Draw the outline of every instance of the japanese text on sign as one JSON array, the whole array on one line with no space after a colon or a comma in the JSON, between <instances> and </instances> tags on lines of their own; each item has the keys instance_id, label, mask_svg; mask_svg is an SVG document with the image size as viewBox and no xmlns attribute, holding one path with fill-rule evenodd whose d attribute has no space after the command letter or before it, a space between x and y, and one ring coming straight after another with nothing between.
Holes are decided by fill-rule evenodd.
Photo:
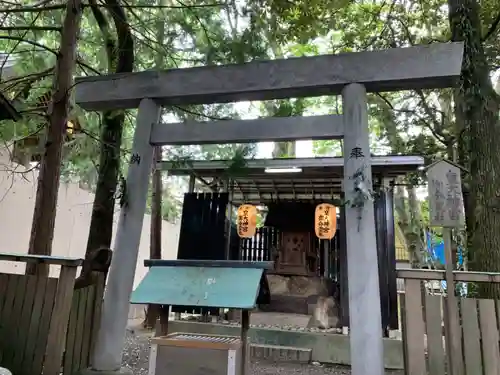
<instances>
[{"instance_id":1,"label":"japanese text on sign","mask_svg":"<svg viewBox=\"0 0 500 375\"><path fill-rule=\"evenodd\" d=\"M442 181L435 179L430 180L431 190L433 193L434 200L435 202L434 207L434 211L432 215L435 221L440 222L444 220L445 216L446 204L444 192L444 185Z\"/></svg>"},{"instance_id":2,"label":"japanese text on sign","mask_svg":"<svg viewBox=\"0 0 500 375\"><path fill-rule=\"evenodd\" d=\"M430 167L428 173L429 200L430 222L431 226L452 227L462 227L465 222L463 207L463 200L461 187L460 170L458 167L445 161L441 161Z\"/></svg>"},{"instance_id":3,"label":"japanese text on sign","mask_svg":"<svg viewBox=\"0 0 500 375\"><path fill-rule=\"evenodd\" d=\"M446 175L448 186L446 200L446 205L450 219L455 221L459 220L459 218L462 213L462 194L458 178L457 173L450 170Z\"/></svg>"}]
</instances>

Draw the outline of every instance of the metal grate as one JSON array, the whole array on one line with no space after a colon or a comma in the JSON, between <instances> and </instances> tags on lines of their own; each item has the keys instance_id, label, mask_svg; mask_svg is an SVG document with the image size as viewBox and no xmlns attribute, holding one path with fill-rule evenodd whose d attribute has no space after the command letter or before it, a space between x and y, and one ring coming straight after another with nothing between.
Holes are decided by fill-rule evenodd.
<instances>
[{"instance_id":1,"label":"metal grate","mask_svg":"<svg viewBox=\"0 0 500 375\"><path fill-rule=\"evenodd\" d=\"M237 337L229 337L211 336L191 334L176 334L168 337L170 339L177 340L200 341L215 343L220 343L231 344L239 342L240 339Z\"/></svg>"}]
</instances>

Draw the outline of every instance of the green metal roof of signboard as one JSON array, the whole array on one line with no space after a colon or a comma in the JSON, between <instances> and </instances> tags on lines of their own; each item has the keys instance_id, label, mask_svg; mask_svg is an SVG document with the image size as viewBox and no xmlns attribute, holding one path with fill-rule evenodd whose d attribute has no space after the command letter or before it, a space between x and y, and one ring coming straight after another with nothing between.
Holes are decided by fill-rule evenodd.
<instances>
[{"instance_id":1,"label":"green metal roof of signboard","mask_svg":"<svg viewBox=\"0 0 500 375\"><path fill-rule=\"evenodd\" d=\"M150 268L146 275L132 294L131 299L131 304L150 304L217 307L222 308L250 309L255 308L261 280L265 269L269 267L269 262L208 261L179 260L175 261L155 260L144 261Z\"/></svg>"}]
</instances>

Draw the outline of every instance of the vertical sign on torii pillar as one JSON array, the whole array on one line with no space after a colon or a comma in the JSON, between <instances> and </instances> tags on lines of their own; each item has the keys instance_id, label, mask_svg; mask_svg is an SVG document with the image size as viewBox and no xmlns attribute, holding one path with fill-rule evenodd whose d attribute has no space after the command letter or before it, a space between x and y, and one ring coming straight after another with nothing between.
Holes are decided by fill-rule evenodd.
<instances>
[{"instance_id":1,"label":"vertical sign on torii pillar","mask_svg":"<svg viewBox=\"0 0 500 375\"><path fill-rule=\"evenodd\" d=\"M371 197L372 186L371 157L369 143L369 135L366 88L359 84L349 84L342 90L343 104L344 134L344 172L345 216L347 252L350 335L352 374L384 375L382 328L378 261L373 203Z\"/></svg>"}]
</instances>

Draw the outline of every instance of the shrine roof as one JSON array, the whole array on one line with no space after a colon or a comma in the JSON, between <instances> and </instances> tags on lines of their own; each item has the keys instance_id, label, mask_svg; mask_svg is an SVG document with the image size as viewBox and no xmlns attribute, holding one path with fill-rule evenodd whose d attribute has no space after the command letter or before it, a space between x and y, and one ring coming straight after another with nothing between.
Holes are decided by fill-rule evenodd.
<instances>
[{"instance_id":1,"label":"shrine roof","mask_svg":"<svg viewBox=\"0 0 500 375\"><path fill-rule=\"evenodd\" d=\"M252 159L247 161L245 166L241 168L230 168L233 161L225 160L191 161L181 163L164 161L160 162L161 168L174 176L194 176L206 184L208 179L226 180L229 174L234 184L233 203L240 203L244 202L257 204L278 199L295 199L299 200L320 199L329 199L338 197L342 190L344 157L320 157L314 158ZM424 158L420 156L409 156L394 155L390 156L371 156L372 172L372 178L374 182L386 179L394 180L396 177L403 176L410 172L415 172L424 165Z\"/></svg>"}]
</instances>

